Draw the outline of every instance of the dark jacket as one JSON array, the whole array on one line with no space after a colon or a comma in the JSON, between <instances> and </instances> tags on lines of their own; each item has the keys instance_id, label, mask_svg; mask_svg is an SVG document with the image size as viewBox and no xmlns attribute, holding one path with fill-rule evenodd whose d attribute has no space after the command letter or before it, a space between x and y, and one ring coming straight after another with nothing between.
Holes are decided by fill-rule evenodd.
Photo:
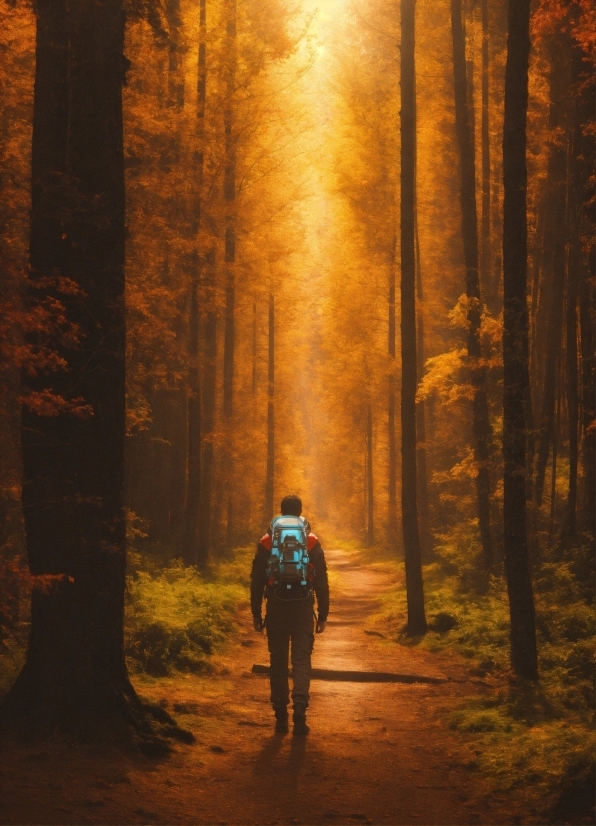
<instances>
[{"instance_id":1,"label":"dark jacket","mask_svg":"<svg viewBox=\"0 0 596 826\"><path fill-rule=\"evenodd\" d=\"M270 555L271 539L267 533L258 544L256 554L253 560L251 576L251 607L253 618L257 620L261 619L262 601L264 596L268 598L273 596L272 590L268 584L266 571ZM329 611L329 589L326 563L323 550L316 536L312 532L309 536L309 560L314 569L313 587L317 602L319 621L326 623ZM304 598L304 586L294 584L291 589L284 590L284 599L288 601Z\"/></svg>"}]
</instances>

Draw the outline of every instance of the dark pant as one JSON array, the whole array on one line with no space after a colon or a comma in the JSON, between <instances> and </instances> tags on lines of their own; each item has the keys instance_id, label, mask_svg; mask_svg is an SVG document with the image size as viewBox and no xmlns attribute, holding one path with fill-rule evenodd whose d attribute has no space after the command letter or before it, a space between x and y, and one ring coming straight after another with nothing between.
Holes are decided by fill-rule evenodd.
<instances>
[{"instance_id":1,"label":"dark pant","mask_svg":"<svg viewBox=\"0 0 596 826\"><path fill-rule=\"evenodd\" d=\"M314 642L313 607L310 599L295 600L284 602L272 595L267 599L266 626L270 656L270 670L271 702L275 709L285 708L289 703L288 660L291 644L291 657L293 682L292 699L295 706L308 707L311 670L311 658Z\"/></svg>"}]
</instances>

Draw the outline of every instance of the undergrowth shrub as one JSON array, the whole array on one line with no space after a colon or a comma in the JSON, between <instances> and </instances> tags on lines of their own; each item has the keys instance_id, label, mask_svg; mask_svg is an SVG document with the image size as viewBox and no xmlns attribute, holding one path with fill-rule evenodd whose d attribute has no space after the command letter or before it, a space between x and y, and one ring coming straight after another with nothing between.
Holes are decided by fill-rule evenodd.
<instances>
[{"instance_id":1,"label":"undergrowth shrub","mask_svg":"<svg viewBox=\"0 0 596 826\"><path fill-rule=\"evenodd\" d=\"M139 555L132 557L132 571L128 583L128 607L125 632L125 651L130 671L145 672L156 677L168 675L173 670L188 672L203 672L211 670L209 658L221 645L233 629L237 610L247 599L247 589L240 584L240 574L234 574L234 562L222 563L203 577L194 567L186 567L178 560L174 560L164 569L149 561L144 570ZM248 572L243 579L248 581Z\"/></svg>"},{"instance_id":2,"label":"undergrowth shrub","mask_svg":"<svg viewBox=\"0 0 596 826\"><path fill-rule=\"evenodd\" d=\"M475 571L481 567L480 550L461 523L452 535L439 538L434 562L424 566L423 573L428 632L424 637L411 639L404 634L407 612L403 565L387 557L382 562L395 570L395 587L380 596L380 605L372 624L397 643L437 651L452 650L469 659L471 675L490 679L491 696L473 696L446 710L448 726L459 733L473 756L467 768L481 770L498 790L519 792L534 812L525 823L569 822L594 823L594 764L596 749L594 730L594 659L596 627L592 581L586 582L584 575L589 568L586 548L556 548L541 557L533 571L540 678L536 685L510 680L509 604L503 572L489 576Z\"/></svg>"}]
</instances>

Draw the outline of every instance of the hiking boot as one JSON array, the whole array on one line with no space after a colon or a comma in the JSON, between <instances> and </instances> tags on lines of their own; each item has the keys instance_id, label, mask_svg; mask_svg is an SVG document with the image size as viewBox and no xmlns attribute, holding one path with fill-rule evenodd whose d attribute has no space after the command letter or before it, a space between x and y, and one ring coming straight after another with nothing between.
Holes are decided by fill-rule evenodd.
<instances>
[{"instance_id":1,"label":"hiking boot","mask_svg":"<svg viewBox=\"0 0 596 826\"><path fill-rule=\"evenodd\" d=\"M293 716L293 735L307 735L309 732L309 727L306 723L306 718L304 710L295 710Z\"/></svg>"},{"instance_id":2,"label":"hiking boot","mask_svg":"<svg viewBox=\"0 0 596 826\"><path fill-rule=\"evenodd\" d=\"M288 733L289 729L288 720L288 713L286 708L281 709L276 709L275 712L276 723L275 724L275 732L280 733Z\"/></svg>"}]
</instances>

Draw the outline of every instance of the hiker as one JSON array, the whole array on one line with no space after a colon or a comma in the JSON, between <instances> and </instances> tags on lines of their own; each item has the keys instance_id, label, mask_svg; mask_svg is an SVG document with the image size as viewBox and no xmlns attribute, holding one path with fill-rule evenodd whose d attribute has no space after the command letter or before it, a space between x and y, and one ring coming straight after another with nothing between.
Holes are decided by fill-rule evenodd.
<instances>
[{"instance_id":1,"label":"hiker","mask_svg":"<svg viewBox=\"0 0 596 826\"><path fill-rule=\"evenodd\" d=\"M290 701L288 675L288 655L291 644L293 720L293 735L306 735L309 729L306 723L306 710L308 706L314 631L321 634L325 629L329 608L329 591L325 556L318 539L310 530L310 525L302 516L302 501L297 495L288 495L281 501L281 515L273 520L269 531L259 542L252 566L251 581L251 604L254 630L261 631L266 628L270 658L270 676L271 698L276 720L275 731L281 733L288 732L288 706ZM264 621L261 614L263 595L266 599L266 615ZM317 600L318 616L314 612L314 596Z\"/></svg>"}]
</instances>

